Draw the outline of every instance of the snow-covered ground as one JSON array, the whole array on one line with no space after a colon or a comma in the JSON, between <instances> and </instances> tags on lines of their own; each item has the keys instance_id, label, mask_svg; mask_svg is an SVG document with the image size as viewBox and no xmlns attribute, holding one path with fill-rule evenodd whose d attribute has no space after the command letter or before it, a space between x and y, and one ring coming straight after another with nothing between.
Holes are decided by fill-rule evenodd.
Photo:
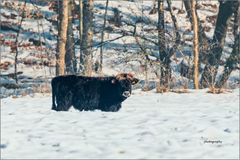
<instances>
[{"instance_id":1,"label":"snow-covered ground","mask_svg":"<svg viewBox=\"0 0 240 160\"><path fill-rule=\"evenodd\" d=\"M206 158L239 158L239 90L237 89L232 93L216 95L206 93L206 90L195 91L190 90L191 93L181 94L172 93L158 94L151 92L134 91L133 95L123 103L123 107L119 112L109 113L97 111L91 112L80 112L72 109L68 112L56 112L51 110L51 95L43 95L37 94L32 97L28 96L15 99L11 97L2 99L1 105L1 158L22 158L20 159L35 158L41 159L48 158L110 158Z\"/></svg>"}]
</instances>

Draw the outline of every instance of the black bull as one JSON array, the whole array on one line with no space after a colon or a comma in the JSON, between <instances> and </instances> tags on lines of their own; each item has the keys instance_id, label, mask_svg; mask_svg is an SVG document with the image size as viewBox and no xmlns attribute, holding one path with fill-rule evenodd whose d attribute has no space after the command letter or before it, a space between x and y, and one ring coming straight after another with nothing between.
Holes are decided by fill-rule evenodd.
<instances>
[{"instance_id":1,"label":"black bull","mask_svg":"<svg viewBox=\"0 0 240 160\"><path fill-rule=\"evenodd\" d=\"M92 77L78 76L72 75L60 76L53 78L51 82L52 88L52 109L58 111L68 111L71 106L81 111L83 110L87 111L88 110L97 110L115 112L121 108L121 103L125 100L131 95L132 91L132 86L130 85L136 84L139 80L133 77L133 75L125 73L121 73L116 76L108 77ZM55 101L57 104L56 106Z\"/></svg>"}]
</instances>

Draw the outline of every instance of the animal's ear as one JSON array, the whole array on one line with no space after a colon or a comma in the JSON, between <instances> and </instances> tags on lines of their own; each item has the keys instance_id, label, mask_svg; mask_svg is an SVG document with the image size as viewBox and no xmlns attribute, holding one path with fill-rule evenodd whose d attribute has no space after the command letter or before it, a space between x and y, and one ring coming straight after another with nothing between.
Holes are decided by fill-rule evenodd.
<instances>
[{"instance_id":1,"label":"animal's ear","mask_svg":"<svg viewBox=\"0 0 240 160\"><path fill-rule=\"evenodd\" d=\"M139 79L135 78L134 77L131 81L132 86L133 85L138 83L139 81Z\"/></svg>"},{"instance_id":2,"label":"animal's ear","mask_svg":"<svg viewBox=\"0 0 240 160\"><path fill-rule=\"evenodd\" d=\"M126 73L119 73L121 74L117 74L116 77L117 80L122 80L126 79L127 75Z\"/></svg>"}]
</instances>

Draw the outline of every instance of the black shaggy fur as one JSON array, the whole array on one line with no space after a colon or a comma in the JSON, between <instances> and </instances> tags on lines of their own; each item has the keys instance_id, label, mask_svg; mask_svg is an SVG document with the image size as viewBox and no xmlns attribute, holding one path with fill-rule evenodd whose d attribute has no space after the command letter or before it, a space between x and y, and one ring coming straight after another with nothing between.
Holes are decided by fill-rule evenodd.
<instances>
[{"instance_id":1,"label":"black shaggy fur","mask_svg":"<svg viewBox=\"0 0 240 160\"><path fill-rule=\"evenodd\" d=\"M132 89L131 85L137 83L139 79L133 78L128 78L127 74L121 74L121 78L113 77L89 77L70 75L64 76L60 76L53 78L51 83L52 87L52 109L58 111L67 111L72 105L76 109L83 111L92 110L99 109L97 110L116 112L121 108L121 104L128 96L124 96L124 92L128 91L131 95ZM56 106L55 101L57 104Z\"/></svg>"}]
</instances>

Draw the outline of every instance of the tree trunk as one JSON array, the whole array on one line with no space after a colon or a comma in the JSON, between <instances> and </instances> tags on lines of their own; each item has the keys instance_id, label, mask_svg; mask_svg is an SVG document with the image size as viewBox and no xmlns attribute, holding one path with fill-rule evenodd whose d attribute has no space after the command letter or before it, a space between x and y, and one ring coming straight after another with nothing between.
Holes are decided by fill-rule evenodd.
<instances>
[{"instance_id":1,"label":"tree trunk","mask_svg":"<svg viewBox=\"0 0 240 160\"><path fill-rule=\"evenodd\" d=\"M145 78L144 85L142 89L144 91L149 91L149 86L148 73L148 63L147 59L145 59L144 70L144 74Z\"/></svg>"},{"instance_id":2,"label":"tree trunk","mask_svg":"<svg viewBox=\"0 0 240 160\"><path fill-rule=\"evenodd\" d=\"M61 8L62 3L60 3L60 0L56 0L58 1L54 4L57 6L54 6L54 9L56 9L56 12L58 16L57 17L57 27L58 33L57 38L56 53L56 72L55 74L58 75L57 72L60 72L58 71L59 69L57 63L58 56L59 52L59 48L58 45L59 47L60 37L60 24L62 17L61 18L60 14L62 10L62 6Z\"/></svg>"},{"instance_id":3,"label":"tree trunk","mask_svg":"<svg viewBox=\"0 0 240 160\"><path fill-rule=\"evenodd\" d=\"M175 37L175 42L174 44L169 51L167 57L167 58L170 63L170 61L171 55L172 57L175 52L176 52L177 48L179 45L181 41L181 37L179 32L178 23L177 25L177 20L173 12L171 5L171 0L167 0L168 8L170 12L171 17L173 22Z\"/></svg>"},{"instance_id":4,"label":"tree trunk","mask_svg":"<svg viewBox=\"0 0 240 160\"><path fill-rule=\"evenodd\" d=\"M19 29L18 29L15 41L15 47L14 45L16 52L15 57L14 72L15 73L14 76L15 74L14 78L17 84L18 82L17 71L18 57L18 45L19 41L18 43L19 39L18 40L20 32L22 25L22 23L24 19L25 15L26 1L27 0L25 0L24 5L21 16L20 24L19 25Z\"/></svg>"},{"instance_id":5,"label":"tree trunk","mask_svg":"<svg viewBox=\"0 0 240 160\"><path fill-rule=\"evenodd\" d=\"M171 70L170 69L170 58L167 56L169 56L166 51L165 40L165 34L164 15L164 0L158 0L158 27L157 25L158 33L158 39L159 55L160 67L159 82L157 83L157 87L156 89L158 93L161 92L165 92L168 90L169 86Z\"/></svg>"},{"instance_id":6,"label":"tree trunk","mask_svg":"<svg viewBox=\"0 0 240 160\"><path fill-rule=\"evenodd\" d=\"M82 74L87 76L91 76L92 70L92 50L93 32L93 0L84 0L83 3L83 30L81 47L82 51L82 55L80 57L80 62L82 66L81 70Z\"/></svg>"},{"instance_id":7,"label":"tree trunk","mask_svg":"<svg viewBox=\"0 0 240 160\"><path fill-rule=\"evenodd\" d=\"M65 73L65 54L66 50L65 49L67 36L68 18L68 0L62 0L62 10L61 14L62 18L60 24L60 28L59 32L60 37L59 38L58 49L59 53L56 54L56 75L64 75Z\"/></svg>"},{"instance_id":8,"label":"tree trunk","mask_svg":"<svg viewBox=\"0 0 240 160\"><path fill-rule=\"evenodd\" d=\"M159 56L159 60L160 64L159 69L160 74L159 75L159 80L156 85L156 90L159 94L159 92L163 92L163 88L165 87L161 86L163 82L163 79L162 81L164 74L163 72L164 68L163 70L163 65L162 61L163 59L163 55L165 55L165 42L164 25L164 11L163 0L158 0L158 23L157 27L158 33L158 40Z\"/></svg>"},{"instance_id":9,"label":"tree trunk","mask_svg":"<svg viewBox=\"0 0 240 160\"><path fill-rule=\"evenodd\" d=\"M216 27L215 29L213 38L211 46L211 51L209 55L208 62L204 69L201 80L201 84L203 88L210 87L215 87L215 79L219 65L219 62L222 55L223 48L225 43L225 39L227 31L228 21L237 8L239 2L237 1L224 1L226 2L220 1L219 11L216 23Z\"/></svg>"},{"instance_id":10,"label":"tree trunk","mask_svg":"<svg viewBox=\"0 0 240 160\"><path fill-rule=\"evenodd\" d=\"M240 69L240 68L237 67L237 63L239 63L240 61L240 54L239 56L240 50L240 40L239 42L240 38L240 34L238 33L239 34L235 35L235 40L234 44L233 49L229 58L228 58L224 67L224 71L222 76L221 76L219 81L217 82L216 87L217 88L222 88L228 79L232 71L236 69Z\"/></svg>"},{"instance_id":11,"label":"tree trunk","mask_svg":"<svg viewBox=\"0 0 240 160\"><path fill-rule=\"evenodd\" d=\"M104 32L106 24L106 19L108 6L109 0L106 0L106 3L104 17L104 21L102 30L101 35L101 43L103 43L104 37ZM103 63L103 45L101 45L100 50L100 59L99 72L102 73Z\"/></svg>"},{"instance_id":12,"label":"tree trunk","mask_svg":"<svg viewBox=\"0 0 240 160\"><path fill-rule=\"evenodd\" d=\"M193 26L194 36L193 44L194 60L194 85L195 89L199 89L199 73L198 64L199 50L198 33L198 22L196 12L196 7L195 9L196 3L196 1L195 0L191 0L191 7L192 17L193 23L192 21Z\"/></svg>"},{"instance_id":13,"label":"tree trunk","mask_svg":"<svg viewBox=\"0 0 240 160\"><path fill-rule=\"evenodd\" d=\"M82 54L82 50L81 48L82 42L82 36L83 22L83 14L82 16L83 12L83 8L82 4L83 6L82 0L79 0L79 39L80 53L80 61L79 70L81 71L83 67L82 66L81 62L83 62L81 60L82 56L81 58Z\"/></svg>"},{"instance_id":14,"label":"tree trunk","mask_svg":"<svg viewBox=\"0 0 240 160\"><path fill-rule=\"evenodd\" d=\"M73 22L73 13L74 7L73 0L69 0L68 7L68 20L67 35L66 50L65 57L66 73L69 74L74 74L76 69L75 56L75 46L74 41L72 24Z\"/></svg>"},{"instance_id":15,"label":"tree trunk","mask_svg":"<svg viewBox=\"0 0 240 160\"><path fill-rule=\"evenodd\" d=\"M202 53L199 58L200 58L201 62L205 63L206 65L207 61L207 51L210 47L209 44L209 40L206 35L204 31L204 29L200 22L197 12L196 8L195 11L195 13L197 17L198 29L198 35L199 43L201 47L200 49L199 47L199 52ZM187 15L191 23L191 27L193 30L193 23L192 23L193 21L191 9L191 1L189 0L183 0L185 8L187 12Z\"/></svg>"},{"instance_id":16,"label":"tree trunk","mask_svg":"<svg viewBox=\"0 0 240 160\"><path fill-rule=\"evenodd\" d=\"M224 68L224 70L223 74L220 78L216 85L217 88L222 88L228 79L231 73L234 69L239 69L237 67L240 61L240 36L239 32L240 16L240 10L238 5L238 9L235 11L234 16L234 24L233 28L234 42L233 48L230 56L226 61Z\"/></svg>"}]
</instances>

